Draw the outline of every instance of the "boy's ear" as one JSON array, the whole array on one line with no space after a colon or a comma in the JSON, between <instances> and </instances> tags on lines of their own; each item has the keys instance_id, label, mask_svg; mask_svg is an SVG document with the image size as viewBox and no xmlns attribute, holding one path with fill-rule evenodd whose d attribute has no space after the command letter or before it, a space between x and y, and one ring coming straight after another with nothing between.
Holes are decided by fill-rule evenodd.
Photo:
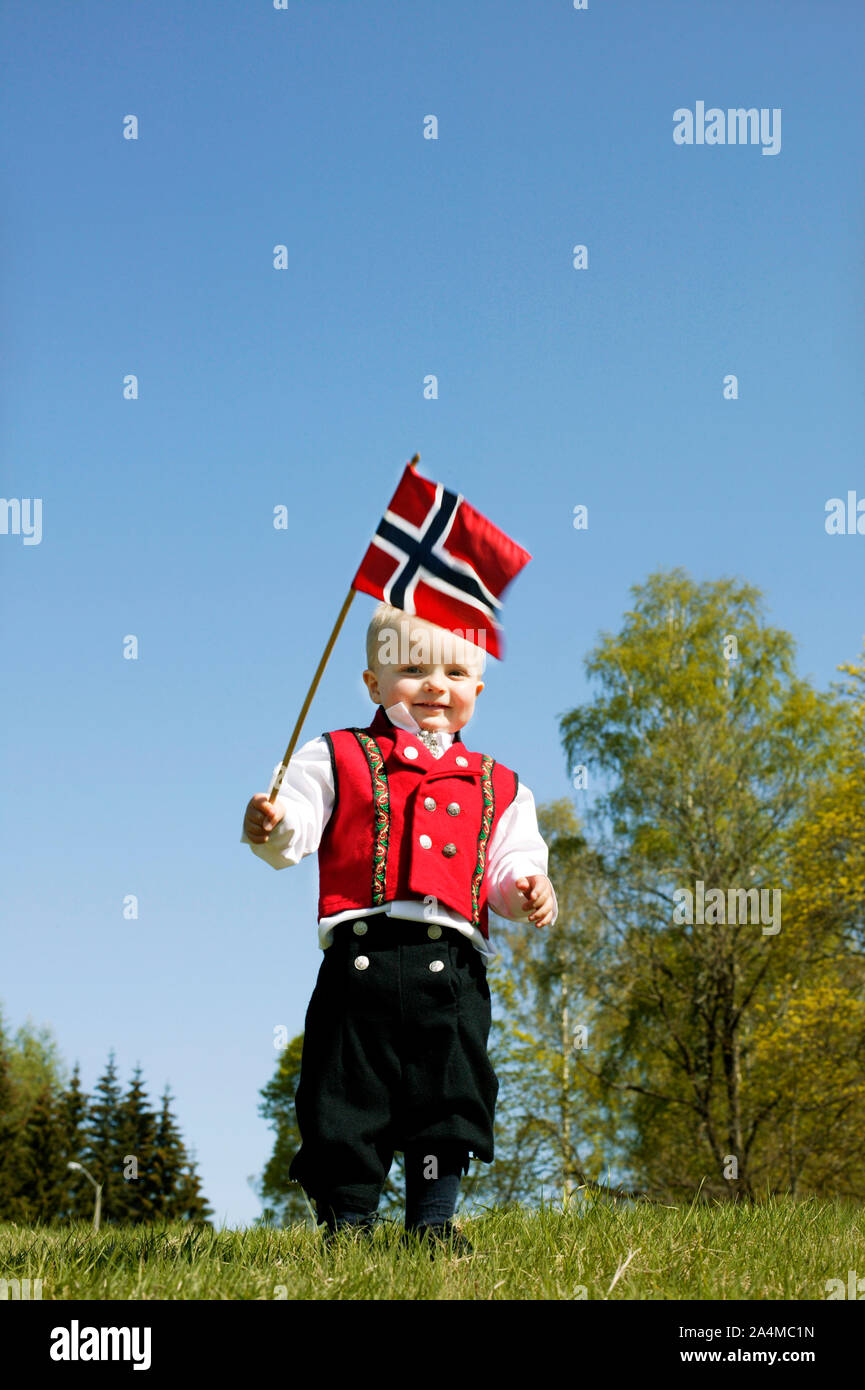
<instances>
[{"instance_id":1,"label":"boy's ear","mask_svg":"<svg viewBox=\"0 0 865 1390\"><path fill-rule=\"evenodd\" d=\"M371 700L375 703L381 703L381 698L378 686L378 680L374 671L367 669L362 674L363 679L369 691Z\"/></svg>"},{"instance_id":2,"label":"boy's ear","mask_svg":"<svg viewBox=\"0 0 865 1390\"><path fill-rule=\"evenodd\" d=\"M482 681L478 681L476 687L476 699L485 687L485 683Z\"/></svg>"}]
</instances>

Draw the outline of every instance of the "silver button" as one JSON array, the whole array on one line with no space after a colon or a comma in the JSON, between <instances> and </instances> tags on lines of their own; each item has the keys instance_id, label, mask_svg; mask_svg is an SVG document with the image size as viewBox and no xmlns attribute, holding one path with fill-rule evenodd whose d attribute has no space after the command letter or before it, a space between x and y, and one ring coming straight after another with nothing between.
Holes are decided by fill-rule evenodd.
<instances>
[{"instance_id":1,"label":"silver button","mask_svg":"<svg viewBox=\"0 0 865 1390\"><path fill-rule=\"evenodd\" d=\"M435 810L437 804L432 797L426 797L424 801L424 806L427 811L431 811Z\"/></svg>"},{"instance_id":2,"label":"silver button","mask_svg":"<svg viewBox=\"0 0 865 1390\"><path fill-rule=\"evenodd\" d=\"M442 854L446 857L452 857L457 853L457 849L456 845L452 843L447 843L442 848Z\"/></svg>"},{"instance_id":3,"label":"silver button","mask_svg":"<svg viewBox=\"0 0 865 1390\"><path fill-rule=\"evenodd\" d=\"M444 968L444 962L440 960L435 960L430 962L429 969L431 972L436 973L440 971Z\"/></svg>"},{"instance_id":4,"label":"silver button","mask_svg":"<svg viewBox=\"0 0 865 1390\"><path fill-rule=\"evenodd\" d=\"M455 760L457 765L461 767L468 767L468 761L465 757L461 756L457 756Z\"/></svg>"},{"instance_id":5,"label":"silver button","mask_svg":"<svg viewBox=\"0 0 865 1390\"><path fill-rule=\"evenodd\" d=\"M364 923L359 922L354 924L353 931L356 936L362 936L368 932L368 926Z\"/></svg>"},{"instance_id":6,"label":"silver button","mask_svg":"<svg viewBox=\"0 0 865 1390\"><path fill-rule=\"evenodd\" d=\"M419 844L424 848L430 848L432 845L432 840L428 835L422 834L419 838Z\"/></svg>"},{"instance_id":7,"label":"silver button","mask_svg":"<svg viewBox=\"0 0 865 1390\"><path fill-rule=\"evenodd\" d=\"M460 814L461 808L457 802L448 803L446 810L449 815L454 816Z\"/></svg>"},{"instance_id":8,"label":"silver button","mask_svg":"<svg viewBox=\"0 0 865 1390\"><path fill-rule=\"evenodd\" d=\"M419 751L417 747L412 745L407 745L404 749L404 753L405 757L413 760L417 758Z\"/></svg>"},{"instance_id":9,"label":"silver button","mask_svg":"<svg viewBox=\"0 0 865 1390\"><path fill-rule=\"evenodd\" d=\"M364 955L358 955L354 962L355 968L359 970L365 970L369 965L369 959Z\"/></svg>"},{"instance_id":10,"label":"silver button","mask_svg":"<svg viewBox=\"0 0 865 1390\"><path fill-rule=\"evenodd\" d=\"M439 939L442 935L442 929L439 925L433 924L428 927L427 932L429 938L434 940Z\"/></svg>"}]
</instances>

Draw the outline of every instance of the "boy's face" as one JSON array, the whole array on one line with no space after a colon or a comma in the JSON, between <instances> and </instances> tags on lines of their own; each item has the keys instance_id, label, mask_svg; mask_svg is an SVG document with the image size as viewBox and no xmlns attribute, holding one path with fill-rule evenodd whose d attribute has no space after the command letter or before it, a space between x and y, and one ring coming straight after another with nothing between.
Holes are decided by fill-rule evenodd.
<instances>
[{"instance_id":1,"label":"boy's face","mask_svg":"<svg viewBox=\"0 0 865 1390\"><path fill-rule=\"evenodd\" d=\"M472 717L477 697L484 688L469 648L460 638L433 625L416 620L410 626L404 625L401 632L382 629L379 635L379 659L373 668L364 671L363 676L372 700L386 709L401 700L422 729L454 733L465 726Z\"/></svg>"}]
</instances>

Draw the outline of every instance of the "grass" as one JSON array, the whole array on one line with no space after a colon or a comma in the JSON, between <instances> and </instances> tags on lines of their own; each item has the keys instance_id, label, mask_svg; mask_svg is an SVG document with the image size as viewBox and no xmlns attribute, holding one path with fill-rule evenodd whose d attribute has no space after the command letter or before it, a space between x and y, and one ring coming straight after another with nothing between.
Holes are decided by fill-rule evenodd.
<instances>
[{"instance_id":1,"label":"grass","mask_svg":"<svg viewBox=\"0 0 865 1390\"><path fill-rule=\"evenodd\" d=\"M308 1226L220 1231L180 1223L93 1229L82 1222L61 1227L0 1224L0 1279L42 1278L42 1300L455 1300L825 1300L827 1278L846 1279L850 1268L865 1276L865 1211L846 1203L777 1197L755 1206L697 1203L673 1207L596 1200L534 1211L497 1209L457 1221L476 1249L473 1257L437 1256L400 1246L401 1224L387 1221L369 1239L346 1233L328 1250L319 1232Z\"/></svg>"}]
</instances>

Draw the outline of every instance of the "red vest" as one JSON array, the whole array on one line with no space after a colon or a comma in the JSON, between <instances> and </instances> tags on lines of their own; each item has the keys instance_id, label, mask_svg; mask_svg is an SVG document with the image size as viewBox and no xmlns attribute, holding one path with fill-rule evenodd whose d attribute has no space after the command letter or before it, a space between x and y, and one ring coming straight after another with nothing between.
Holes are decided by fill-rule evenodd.
<instances>
[{"instance_id":1,"label":"red vest","mask_svg":"<svg viewBox=\"0 0 865 1390\"><path fill-rule=\"evenodd\" d=\"M490 840L503 813L514 802L518 787L518 775L490 757L465 749L458 731L449 749L437 759L415 735L393 725L380 705L372 724L366 729L347 728L323 734L330 748L336 800L318 850L320 882L319 918L349 910L374 907L390 901L431 896L467 919L488 938L488 915L485 873Z\"/></svg>"}]
</instances>

